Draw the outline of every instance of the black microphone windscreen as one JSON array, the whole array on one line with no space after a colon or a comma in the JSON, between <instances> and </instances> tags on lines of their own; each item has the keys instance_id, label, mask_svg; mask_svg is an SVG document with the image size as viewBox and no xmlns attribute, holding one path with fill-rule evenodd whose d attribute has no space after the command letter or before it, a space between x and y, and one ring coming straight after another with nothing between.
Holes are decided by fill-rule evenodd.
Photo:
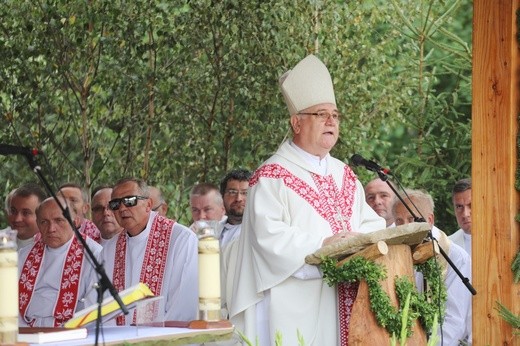
<instances>
[{"instance_id":1,"label":"black microphone windscreen","mask_svg":"<svg viewBox=\"0 0 520 346\"><path fill-rule=\"evenodd\" d=\"M365 160L362 156L358 154L354 154L350 159L351 163L356 166L362 165Z\"/></svg>"}]
</instances>

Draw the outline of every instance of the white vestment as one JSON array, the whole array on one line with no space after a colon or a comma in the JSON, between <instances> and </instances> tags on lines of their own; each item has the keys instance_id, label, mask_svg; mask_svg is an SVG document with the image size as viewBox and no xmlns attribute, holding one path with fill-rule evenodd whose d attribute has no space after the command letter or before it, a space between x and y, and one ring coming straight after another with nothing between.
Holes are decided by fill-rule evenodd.
<instances>
[{"instance_id":1,"label":"white vestment","mask_svg":"<svg viewBox=\"0 0 520 346\"><path fill-rule=\"evenodd\" d=\"M34 235L34 236L24 240L17 238L17 247L18 251L25 247L32 247L34 244L36 240L37 235Z\"/></svg>"},{"instance_id":2,"label":"white vestment","mask_svg":"<svg viewBox=\"0 0 520 346\"><path fill-rule=\"evenodd\" d=\"M446 274L444 280L447 292L446 307L444 321L442 325L442 334L443 337L442 344L440 339L441 335L438 331L439 339L438 345L459 345L459 340L466 340L468 324L467 318L471 316L471 302L472 296L470 292L456 273L453 268L446 263L447 267ZM471 282L471 260L465 250L450 240L448 249L443 247L449 258L465 278L466 276ZM443 246L440 239L442 236L439 229L433 226L432 231L433 236L439 241L439 245ZM419 291L423 291L422 279L422 275L416 277L417 286ZM471 330L471 323L468 328Z\"/></svg>"},{"instance_id":3,"label":"white vestment","mask_svg":"<svg viewBox=\"0 0 520 346\"><path fill-rule=\"evenodd\" d=\"M461 229L458 230L458 231L449 236L449 239L456 244L463 248L469 255L471 257L472 252L471 249L471 234L468 234Z\"/></svg>"},{"instance_id":4,"label":"white vestment","mask_svg":"<svg viewBox=\"0 0 520 346\"><path fill-rule=\"evenodd\" d=\"M461 229L458 230L458 231L448 237L450 240L464 249L468 254L471 260L472 249L471 240L471 234L468 234ZM468 311L468 315L466 319L466 341L468 346L472 345L472 303L470 299L470 303ZM471 272L471 266L470 268L470 274Z\"/></svg>"},{"instance_id":5,"label":"white vestment","mask_svg":"<svg viewBox=\"0 0 520 346\"><path fill-rule=\"evenodd\" d=\"M59 248L51 248L45 246L43 259L33 292L33 295L26 312L26 316L29 320L35 319L34 327L54 327L54 319L53 315L60 287L64 263L71 242L73 238ZM78 291L78 301L75 311L78 311L97 302L96 290L92 286L98 281L97 273L91 264L86 253L84 253L81 269L80 281ZM18 266L20 274L26 260L33 246L27 246L19 250L19 255ZM102 247L91 238L87 238L86 242L96 258L99 262ZM29 326L21 316L19 316L19 326L24 327Z\"/></svg>"},{"instance_id":6,"label":"white vestment","mask_svg":"<svg viewBox=\"0 0 520 346\"><path fill-rule=\"evenodd\" d=\"M330 287L323 281L315 267L304 264L304 258L321 247L324 239L339 231L369 232L385 228L385 220L379 217L366 203L362 185L344 163L328 155L322 161L326 163L326 175L321 175L319 168L309 163L290 142L286 142L256 171L251 180L241 232L237 241L230 244L229 275L233 275L231 287L227 287L226 297L231 319L237 329L244 333L252 343L260 336L260 345L274 344L275 332L281 332L284 345L298 345L297 333L301 334L306 345L336 345L338 341L338 323L336 288ZM261 322L256 319L267 317L268 340L262 340L262 331L257 329Z\"/></svg>"},{"instance_id":7,"label":"white vestment","mask_svg":"<svg viewBox=\"0 0 520 346\"><path fill-rule=\"evenodd\" d=\"M229 244L236 239L237 239L240 234L241 228L241 224L236 224L234 225L227 223L224 226L219 238L220 246L221 251L226 248L228 244Z\"/></svg>"},{"instance_id":8,"label":"white vestment","mask_svg":"<svg viewBox=\"0 0 520 346\"><path fill-rule=\"evenodd\" d=\"M158 279L163 280L161 292L164 306L164 316L166 321L190 321L197 318L198 312L198 243L196 235L188 228L178 223L174 223L171 234L169 248L166 260L166 265L163 277ZM149 236L154 218L158 215L157 212L151 212L146 228L136 236L131 237L124 231L127 238L126 257L125 288L139 284L142 266ZM102 255L108 277L113 281L114 261L118 236L117 235L104 244ZM126 324L132 323L131 313L125 320Z\"/></svg>"}]
</instances>

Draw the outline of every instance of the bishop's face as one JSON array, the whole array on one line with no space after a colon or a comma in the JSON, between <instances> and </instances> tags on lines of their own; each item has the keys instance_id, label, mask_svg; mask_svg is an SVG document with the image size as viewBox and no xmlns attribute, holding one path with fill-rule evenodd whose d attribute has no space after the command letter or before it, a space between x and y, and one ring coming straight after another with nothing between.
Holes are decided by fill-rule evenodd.
<instances>
[{"instance_id":1,"label":"bishop's face","mask_svg":"<svg viewBox=\"0 0 520 346\"><path fill-rule=\"evenodd\" d=\"M336 144L339 134L339 118L335 119L330 115L339 114L335 105L326 103L313 106L299 112L299 114L291 116L291 124L294 133L293 142L301 148L311 154L324 158ZM324 114L329 115L324 118L316 115L311 115L310 113Z\"/></svg>"}]
</instances>

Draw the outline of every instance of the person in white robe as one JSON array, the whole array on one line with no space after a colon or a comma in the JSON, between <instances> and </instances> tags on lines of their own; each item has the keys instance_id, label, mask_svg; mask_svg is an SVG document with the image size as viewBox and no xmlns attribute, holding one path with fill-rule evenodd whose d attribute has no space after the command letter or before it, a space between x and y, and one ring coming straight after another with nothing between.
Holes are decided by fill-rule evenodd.
<instances>
[{"instance_id":1,"label":"person in white robe","mask_svg":"<svg viewBox=\"0 0 520 346\"><path fill-rule=\"evenodd\" d=\"M375 212L386 220L386 227L394 227L395 223L391 209L396 197L391 187L384 181L379 178L375 178L365 185L364 189L366 201Z\"/></svg>"},{"instance_id":2,"label":"person in white robe","mask_svg":"<svg viewBox=\"0 0 520 346\"><path fill-rule=\"evenodd\" d=\"M94 189L91 202L92 221L99 230L100 232L100 243L103 247L111 238L117 237L123 229L116 221L113 211L109 208L108 203L111 199L112 187L106 186Z\"/></svg>"},{"instance_id":3,"label":"person in white robe","mask_svg":"<svg viewBox=\"0 0 520 346\"><path fill-rule=\"evenodd\" d=\"M471 259L472 253L472 240L471 242L472 232L471 205L472 196L471 191L472 186L471 182L471 178L465 178L457 181L454 185L452 191L452 201L457 222L460 229L449 236L450 240L464 249L468 253ZM470 305L466 326L467 332L467 338L466 342L468 346L472 346L472 306Z\"/></svg>"},{"instance_id":4,"label":"person in white robe","mask_svg":"<svg viewBox=\"0 0 520 346\"><path fill-rule=\"evenodd\" d=\"M460 229L448 237L455 243L465 249L467 253L471 256L471 236L472 232L471 209L471 178L466 178L458 181L455 184L452 191L452 200L458 225Z\"/></svg>"},{"instance_id":5,"label":"person in white robe","mask_svg":"<svg viewBox=\"0 0 520 346\"><path fill-rule=\"evenodd\" d=\"M443 258L439 256L439 261L443 270L443 277L447 292L446 306L444 320L441 326L438 345L459 345L459 342L467 342L467 318L470 312L472 295L461 279L454 270ZM434 203L432 197L425 192L418 190L406 190L406 196L403 200L410 206L414 205L421 215L432 227L432 235L438 242L456 268L460 271L463 276L471 280L471 260L468 254L459 246L451 241L446 234L434 226ZM397 226L414 222L414 218L400 200L396 200L392 208L392 212ZM416 275L416 283L419 291L423 290L423 281L421 275Z\"/></svg>"},{"instance_id":6,"label":"person in white robe","mask_svg":"<svg viewBox=\"0 0 520 346\"><path fill-rule=\"evenodd\" d=\"M99 243L101 239L100 231L92 221L87 218L87 214L90 207L88 200L88 195L84 188L80 185L75 183L65 183L60 186L58 194L64 196L79 219L79 232L85 237L89 237Z\"/></svg>"},{"instance_id":7,"label":"person in white robe","mask_svg":"<svg viewBox=\"0 0 520 346\"><path fill-rule=\"evenodd\" d=\"M198 315L198 242L196 235L187 227L161 216L156 212L152 211L152 202L149 196L148 187L144 181L130 178L121 180L114 185L109 206L113 211L117 221L125 229L119 235L106 242L102 254L107 274L118 291L131 287L141 282L146 283L155 295L164 297L162 303L165 321L190 321L196 319ZM134 318L130 315L117 321L118 324L131 324Z\"/></svg>"},{"instance_id":8,"label":"person in white robe","mask_svg":"<svg viewBox=\"0 0 520 346\"><path fill-rule=\"evenodd\" d=\"M336 106L331 77L325 65L314 55L309 55L280 78L280 85L291 116L292 139L283 143L276 153L258 168L251 179L240 237L229 246L230 261L226 297L232 323L254 344L257 339L259 345L273 345L276 332L282 335L284 345L297 345L300 333L305 345L327 345L346 344L348 335L341 333L348 321L344 319L343 309L351 307L353 296L342 296L342 302L338 300L336 287L329 287L323 280L319 268L305 264L305 257L325 245L331 244L356 232L369 232L385 228L385 222L366 204L362 185L349 167L329 154L338 139L340 116Z\"/></svg>"},{"instance_id":9,"label":"person in white robe","mask_svg":"<svg viewBox=\"0 0 520 346\"><path fill-rule=\"evenodd\" d=\"M98 280L96 271L87 257L82 246L76 237L70 225L64 216L61 209L53 198L48 198L39 205L36 211L38 224L42 237L32 246L26 246L19 251L19 305L20 309L19 326L46 327L59 327L72 317L73 313L95 303L97 295L94 285ZM98 261L100 260L101 246L88 237L85 241ZM72 210L70 212L72 220L77 223L77 219ZM60 199L64 206L65 201Z\"/></svg>"},{"instance_id":10,"label":"person in white robe","mask_svg":"<svg viewBox=\"0 0 520 346\"><path fill-rule=\"evenodd\" d=\"M46 196L42 189L37 185L32 183L28 183L17 188L11 191L6 200L6 205L7 219L9 223L10 229L17 231L17 249L19 250L26 246L31 246L40 238L36 215L36 208L46 197Z\"/></svg>"}]
</instances>

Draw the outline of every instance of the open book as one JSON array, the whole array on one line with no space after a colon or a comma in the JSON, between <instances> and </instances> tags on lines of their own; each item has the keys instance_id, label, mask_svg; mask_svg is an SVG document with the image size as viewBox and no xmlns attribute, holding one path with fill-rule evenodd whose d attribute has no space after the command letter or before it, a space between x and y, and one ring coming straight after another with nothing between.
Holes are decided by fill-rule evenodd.
<instances>
[{"instance_id":1,"label":"open book","mask_svg":"<svg viewBox=\"0 0 520 346\"><path fill-rule=\"evenodd\" d=\"M136 303L147 298L153 297L154 295L146 284L140 283L136 285L119 292L122 301L129 310L135 307ZM69 328L76 328L84 326L92 322L95 322L98 316L98 304L94 304L80 311L76 312L72 318L64 324L64 327ZM110 296L103 300L101 309L102 321L105 322L119 315L121 312L119 304Z\"/></svg>"},{"instance_id":2,"label":"open book","mask_svg":"<svg viewBox=\"0 0 520 346\"><path fill-rule=\"evenodd\" d=\"M20 327L17 342L33 343L40 344L40 343L57 342L61 341L82 339L86 338L88 333L86 328L75 328L71 329L63 328L41 327Z\"/></svg>"}]
</instances>

